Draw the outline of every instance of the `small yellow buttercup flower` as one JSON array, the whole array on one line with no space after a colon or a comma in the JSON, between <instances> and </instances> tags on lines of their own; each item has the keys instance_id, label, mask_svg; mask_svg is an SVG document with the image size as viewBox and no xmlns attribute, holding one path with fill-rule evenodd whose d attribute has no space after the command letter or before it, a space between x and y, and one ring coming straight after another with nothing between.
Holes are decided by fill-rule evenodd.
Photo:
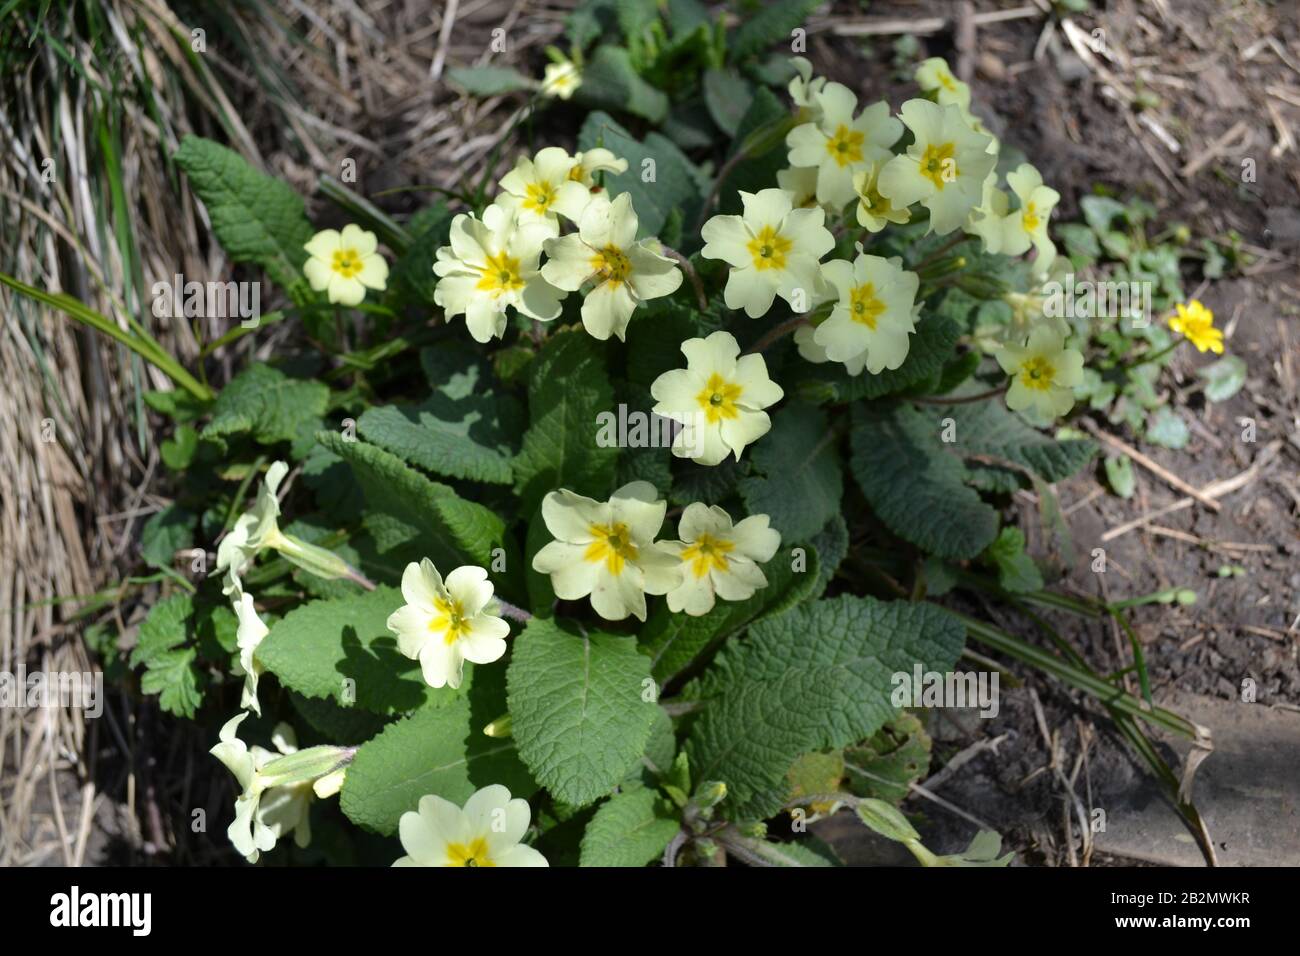
<instances>
[{"instance_id":1,"label":"small yellow buttercup flower","mask_svg":"<svg viewBox=\"0 0 1300 956\"><path fill-rule=\"evenodd\" d=\"M547 867L548 863L539 851L521 842L529 827L531 813L527 800L513 797L505 786L494 784L477 791L466 802L463 809L438 795L426 795L420 799L417 811L404 812L399 820L399 836L406 855L394 862L395 867Z\"/></svg>"},{"instance_id":2,"label":"small yellow buttercup flower","mask_svg":"<svg viewBox=\"0 0 1300 956\"><path fill-rule=\"evenodd\" d=\"M388 272L387 263L377 251L376 235L350 223L340 232L329 228L317 233L304 247L310 256L302 269L314 291L327 291L329 302L349 306L358 305L365 297L367 288L381 291L385 289Z\"/></svg>"},{"instance_id":3,"label":"small yellow buttercup flower","mask_svg":"<svg viewBox=\"0 0 1300 956\"><path fill-rule=\"evenodd\" d=\"M509 625L497 615L499 607L486 571L482 567L464 566L451 571L444 580L430 560L426 558L419 563L407 564L400 587L406 604L387 618L387 627L397 636L399 649L403 655L420 663L424 679L429 686L458 688L462 682L464 661L481 664L494 662L504 656Z\"/></svg>"},{"instance_id":4,"label":"small yellow buttercup flower","mask_svg":"<svg viewBox=\"0 0 1300 956\"><path fill-rule=\"evenodd\" d=\"M631 615L644 622L646 615L645 594L663 594L679 585L681 576L677 561L653 540L661 528L667 506L649 481L633 481L619 488L607 502L599 502L564 489L547 494L542 503L542 517L549 532L555 539L537 552L532 561L533 570L549 575L557 598L573 601L589 595L594 611L607 620L621 620Z\"/></svg>"},{"instance_id":5,"label":"small yellow buttercup flower","mask_svg":"<svg viewBox=\"0 0 1300 956\"><path fill-rule=\"evenodd\" d=\"M1168 323L1171 330L1186 337L1200 352L1210 351L1221 355L1224 351L1222 331L1213 326L1214 314L1198 300L1193 299L1188 304L1176 304L1176 316L1169 319Z\"/></svg>"}]
</instances>

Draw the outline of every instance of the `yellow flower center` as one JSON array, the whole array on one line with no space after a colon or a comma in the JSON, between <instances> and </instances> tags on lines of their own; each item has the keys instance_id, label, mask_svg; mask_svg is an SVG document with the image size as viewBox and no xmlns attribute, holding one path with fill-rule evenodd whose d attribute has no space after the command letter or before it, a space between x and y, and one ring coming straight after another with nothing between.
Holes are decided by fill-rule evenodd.
<instances>
[{"instance_id":1,"label":"yellow flower center","mask_svg":"<svg viewBox=\"0 0 1300 956\"><path fill-rule=\"evenodd\" d=\"M485 265L480 271L480 278L476 286L478 290L491 292L494 296L522 289L525 284L520 274L520 264L518 259L509 256L505 251L493 255L489 255Z\"/></svg>"},{"instance_id":2,"label":"yellow flower center","mask_svg":"<svg viewBox=\"0 0 1300 956\"><path fill-rule=\"evenodd\" d=\"M363 266L362 258L356 249L349 248L337 249L333 254L331 266L333 271L343 278L352 278L361 272Z\"/></svg>"},{"instance_id":3,"label":"yellow flower center","mask_svg":"<svg viewBox=\"0 0 1300 956\"><path fill-rule=\"evenodd\" d=\"M591 260L591 265L599 280L610 282L617 285L626 281L631 273L631 265L627 256L616 246L610 245L596 253Z\"/></svg>"},{"instance_id":4,"label":"yellow flower center","mask_svg":"<svg viewBox=\"0 0 1300 956\"><path fill-rule=\"evenodd\" d=\"M447 853L450 859L448 866L459 867L496 867L495 863L490 857L486 841L483 837L479 837L466 844L448 844Z\"/></svg>"},{"instance_id":5,"label":"yellow flower center","mask_svg":"<svg viewBox=\"0 0 1300 956\"><path fill-rule=\"evenodd\" d=\"M433 633L442 633L446 644L451 646L469 631L469 624L463 613L461 605L453 599L437 597L434 601L435 615L430 618L427 629Z\"/></svg>"},{"instance_id":6,"label":"yellow flower center","mask_svg":"<svg viewBox=\"0 0 1300 956\"><path fill-rule=\"evenodd\" d=\"M610 525L591 524L587 530L594 538L584 553L584 560L594 563L604 562L608 571L616 577L622 573L627 561L635 561L638 556L638 550L631 540L629 530L625 524L616 522Z\"/></svg>"},{"instance_id":7,"label":"yellow flower center","mask_svg":"<svg viewBox=\"0 0 1300 956\"><path fill-rule=\"evenodd\" d=\"M1020 380L1021 384L1028 388L1040 391L1046 391L1054 385L1055 371L1054 367L1044 356L1034 356L1024 361L1021 365Z\"/></svg>"},{"instance_id":8,"label":"yellow flower center","mask_svg":"<svg viewBox=\"0 0 1300 956\"><path fill-rule=\"evenodd\" d=\"M1022 221L1024 229L1028 232L1033 232L1039 227L1041 220L1037 213L1034 202L1027 202L1022 213Z\"/></svg>"},{"instance_id":9,"label":"yellow flower center","mask_svg":"<svg viewBox=\"0 0 1300 956\"><path fill-rule=\"evenodd\" d=\"M850 318L874 331L876 327L879 316L886 311L886 306L876 295L873 283L869 282L850 289Z\"/></svg>"},{"instance_id":10,"label":"yellow flower center","mask_svg":"<svg viewBox=\"0 0 1300 956\"><path fill-rule=\"evenodd\" d=\"M586 185L591 185L590 181L584 173L583 163L575 163L568 175L567 180L582 183Z\"/></svg>"},{"instance_id":11,"label":"yellow flower center","mask_svg":"<svg viewBox=\"0 0 1300 956\"><path fill-rule=\"evenodd\" d=\"M548 182L531 182L525 188L525 196L522 205L526 208L540 215L547 213L551 205L556 200L556 189Z\"/></svg>"},{"instance_id":12,"label":"yellow flower center","mask_svg":"<svg viewBox=\"0 0 1300 956\"><path fill-rule=\"evenodd\" d=\"M794 242L778 233L771 225L767 225L748 242L747 249L752 257L755 268L761 271L771 269L784 269L786 262L786 256L792 247Z\"/></svg>"},{"instance_id":13,"label":"yellow flower center","mask_svg":"<svg viewBox=\"0 0 1300 956\"><path fill-rule=\"evenodd\" d=\"M863 161L863 144L866 136L863 132L850 129L846 124L840 124L837 128L835 134L827 139L826 146L827 151L840 167Z\"/></svg>"},{"instance_id":14,"label":"yellow flower center","mask_svg":"<svg viewBox=\"0 0 1300 956\"><path fill-rule=\"evenodd\" d=\"M955 158L955 143L949 143L927 145L920 163L920 172L941 191L947 183L954 181L959 176Z\"/></svg>"},{"instance_id":15,"label":"yellow flower center","mask_svg":"<svg viewBox=\"0 0 1300 956\"><path fill-rule=\"evenodd\" d=\"M708 424L715 424L724 418L733 419L738 416L737 401L743 392L742 386L737 383L729 382L716 372L709 377L704 389L697 396L697 403L703 408Z\"/></svg>"},{"instance_id":16,"label":"yellow flower center","mask_svg":"<svg viewBox=\"0 0 1300 956\"><path fill-rule=\"evenodd\" d=\"M697 578L705 577L712 568L724 573L730 568L726 555L736 547L733 542L704 533L693 543L682 551L681 557L684 563L690 563L692 574Z\"/></svg>"}]
</instances>

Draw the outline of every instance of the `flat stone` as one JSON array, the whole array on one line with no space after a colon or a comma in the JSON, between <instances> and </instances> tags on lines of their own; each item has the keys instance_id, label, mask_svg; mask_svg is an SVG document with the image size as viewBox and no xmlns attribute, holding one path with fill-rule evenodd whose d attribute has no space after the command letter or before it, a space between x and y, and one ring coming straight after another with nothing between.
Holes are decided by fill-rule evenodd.
<instances>
[{"instance_id":1,"label":"flat stone","mask_svg":"<svg viewBox=\"0 0 1300 956\"><path fill-rule=\"evenodd\" d=\"M1199 767L1192 791L1193 802L1205 821L1221 866L1300 866L1300 714L1266 705L1180 694L1157 703L1211 729L1215 748ZM1106 829L1094 835L1095 846L1105 853L1168 866L1204 866L1204 859L1193 837L1150 776L1144 774L1138 787L1106 800ZM1168 736L1161 738L1183 759L1191 748L1188 741Z\"/></svg>"}]
</instances>

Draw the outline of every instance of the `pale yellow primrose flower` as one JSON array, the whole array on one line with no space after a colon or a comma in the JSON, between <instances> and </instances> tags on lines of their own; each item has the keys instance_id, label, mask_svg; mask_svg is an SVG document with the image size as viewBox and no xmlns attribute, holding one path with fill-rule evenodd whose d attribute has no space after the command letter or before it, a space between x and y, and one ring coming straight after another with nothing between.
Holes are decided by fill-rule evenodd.
<instances>
[{"instance_id":1,"label":"pale yellow primrose flower","mask_svg":"<svg viewBox=\"0 0 1300 956\"><path fill-rule=\"evenodd\" d=\"M433 270L440 278L434 293L435 303L444 308L447 319L463 314L472 337L481 344L503 336L506 325L506 308L513 307L522 314L541 321L553 321L560 313L563 294L544 280L538 270L543 241L548 237L547 228L522 226L511 213L496 204L485 210L481 221L468 214L456 215L451 225L449 246L438 249ZM571 183L580 191L585 193L580 184Z\"/></svg>"},{"instance_id":2,"label":"pale yellow primrose flower","mask_svg":"<svg viewBox=\"0 0 1300 956\"><path fill-rule=\"evenodd\" d=\"M467 801L463 809L437 795L428 795L420 798L417 811L404 812L399 820L399 838L407 855L395 861L393 866L456 867L545 867L549 864L537 850L520 842L528 830L531 815L527 800L512 797L506 787L494 784L477 791Z\"/></svg>"},{"instance_id":3,"label":"pale yellow primrose flower","mask_svg":"<svg viewBox=\"0 0 1300 956\"><path fill-rule=\"evenodd\" d=\"M969 86L957 78L951 71L946 61L938 56L925 60L917 66L914 76L917 83L925 93L933 93L940 105L955 105L964 111L969 109L971 101L971 92Z\"/></svg>"},{"instance_id":4,"label":"pale yellow primrose flower","mask_svg":"<svg viewBox=\"0 0 1300 956\"><path fill-rule=\"evenodd\" d=\"M992 138L972 130L956 106L940 106L925 100L914 99L904 103L900 112L901 121L913 132L914 140L904 153L889 160L878 176L878 191L896 206L904 207L920 202L930 210L930 231L943 235L961 227L982 199L984 181L996 164L996 156L986 151Z\"/></svg>"},{"instance_id":5,"label":"pale yellow primrose flower","mask_svg":"<svg viewBox=\"0 0 1300 956\"><path fill-rule=\"evenodd\" d=\"M288 464L279 460L270 466L258 491L253 507L238 518L235 524L223 538L218 546L216 572L229 571L228 581L222 592L229 596L240 588L239 576L244 568L262 549L276 547L282 539L278 526L279 506L277 495L279 486L288 471Z\"/></svg>"},{"instance_id":6,"label":"pale yellow primrose flower","mask_svg":"<svg viewBox=\"0 0 1300 956\"><path fill-rule=\"evenodd\" d=\"M612 335L622 340L636 306L642 301L671 294L681 286L682 275L672 260L656 253L654 240L636 241L638 222L629 194L623 192L612 203L604 197L593 198L582 214L578 233L547 240L544 246L548 260L541 270L542 277L559 289L572 292L589 282L595 283L583 301L581 316L584 327L595 339L606 340Z\"/></svg>"},{"instance_id":7,"label":"pale yellow primrose flower","mask_svg":"<svg viewBox=\"0 0 1300 956\"><path fill-rule=\"evenodd\" d=\"M646 617L645 594L665 594L680 584L681 572L676 559L653 542L661 527L667 507L650 482L633 481L618 489L607 502L598 502L564 489L549 493L542 502L542 517L554 540L537 552L532 561L534 571L550 575L553 589L559 599L576 600L589 595L595 613L608 620L622 620L630 614L644 622Z\"/></svg>"},{"instance_id":8,"label":"pale yellow primrose flower","mask_svg":"<svg viewBox=\"0 0 1300 956\"><path fill-rule=\"evenodd\" d=\"M1035 264L1044 269L1049 267L1056 254L1056 249L1049 237L1047 228L1051 213L1060 198L1058 192L1044 185L1039 171L1026 162L1007 175L1007 182L1019 200L1019 209L1003 218L1002 253L1015 257L1027 252L1031 245L1039 252Z\"/></svg>"},{"instance_id":9,"label":"pale yellow primrose flower","mask_svg":"<svg viewBox=\"0 0 1300 956\"><path fill-rule=\"evenodd\" d=\"M672 450L677 457L689 457L704 465L718 465L732 452L739 461L743 448L771 430L771 422L764 409L780 401L784 394L782 388L770 380L762 354L740 355L740 345L729 332L718 331L705 338L693 338L682 343L681 350L687 358L687 368L666 371L652 383L651 392L656 401L653 413L681 422L685 426L674 439Z\"/></svg>"},{"instance_id":10,"label":"pale yellow primrose flower","mask_svg":"<svg viewBox=\"0 0 1300 956\"><path fill-rule=\"evenodd\" d=\"M817 122L821 117L821 106L818 100L818 95L827 84L826 77L813 77L813 64L806 58L799 55L788 60L794 67L797 74L788 84L788 92L794 104L811 122Z\"/></svg>"},{"instance_id":11,"label":"pale yellow primrose flower","mask_svg":"<svg viewBox=\"0 0 1300 956\"><path fill-rule=\"evenodd\" d=\"M815 167L790 167L777 172L778 187L792 194L792 208L811 208L819 205L816 198L818 171Z\"/></svg>"},{"instance_id":12,"label":"pale yellow primrose flower","mask_svg":"<svg viewBox=\"0 0 1300 956\"><path fill-rule=\"evenodd\" d=\"M1006 193L997 186L998 177L995 171L989 173L984 181L980 204L972 210L964 227L965 231L982 239L985 251L992 254L1001 253L1006 230L1004 221L1009 211L1009 199Z\"/></svg>"},{"instance_id":13,"label":"pale yellow primrose flower","mask_svg":"<svg viewBox=\"0 0 1300 956\"><path fill-rule=\"evenodd\" d=\"M462 566L450 572L444 580L430 560L426 557L419 564L412 562L404 569L401 588L406 604L388 617L387 626L397 637L399 651L408 658L419 661L424 679L429 686L458 688L462 683L464 662L483 664L494 662L504 656L509 626L498 614L500 609L486 571L482 567Z\"/></svg>"},{"instance_id":14,"label":"pale yellow primrose flower","mask_svg":"<svg viewBox=\"0 0 1300 956\"><path fill-rule=\"evenodd\" d=\"M596 184L595 177L596 172L611 172L617 174L625 173L628 168L628 160L616 156L609 149L597 147L574 154L574 164L569 173L569 179L580 183L588 189L591 194L596 195L603 190Z\"/></svg>"},{"instance_id":15,"label":"pale yellow primrose flower","mask_svg":"<svg viewBox=\"0 0 1300 956\"><path fill-rule=\"evenodd\" d=\"M1008 344L994 353L1003 370L1013 379L1005 400L1012 411L1032 409L1045 418L1053 419L1064 415L1074 404L1073 388L1082 382L1083 357L1079 351L1065 347L1063 337L1055 327L1045 324L1034 328L1025 346Z\"/></svg>"},{"instance_id":16,"label":"pale yellow primrose flower","mask_svg":"<svg viewBox=\"0 0 1300 956\"><path fill-rule=\"evenodd\" d=\"M819 121L796 126L787 136L790 165L796 167L814 167L818 169L817 198L820 203L840 209L856 197L853 183L854 173L891 158L890 147L902 136L902 123L890 114L889 105L882 101L868 106L855 120L853 113L857 104L857 96L844 85L831 82L815 95L822 112Z\"/></svg>"},{"instance_id":17,"label":"pale yellow primrose flower","mask_svg":"<svg viewBox=\"0 0 1300 956\"><path fill-rule=\"evenodd\" d=\"M884 162L875 162L867 169L860 170L853 175L853 187L859 201L856 210L857 222L872 234L882 231L888 223L905 224L910 220L911 214L909 209L895 207L891 201L880 194L878 184L880 171L884 166Z\"/></svg>"},{"instance_id":18,"label":"pale yellow primrose flower","mask_svg":"<svg viewBox=\"0 0 1300 956\"><path fill-rule=\"evenodd\" d=\"M350 223L340 232L329 228L319 232L303 246L310 256L302 268L313 291L327 291L329 302L349 306L358 305L365 297L367 288L381 291L385 289L388 272L387 263L377 251L376 235Z\"/></svg>"},{"instance_id":19,"label":"pale yellow primrose flower","mask_svg":"<svg viewBox=\"0 0 1300 956\"><path fill-rule=\"evenodd\" d=\"M577 160L560 147L545 147L532 158L520 156L514 169L501 178L499 185L504 193L494 201L504 208L516 212L521 225L538 224L549 230L552 237L560 234L557 213L576 223L590 198L590 192L579 179L571 178Z\"/></svg>"},{"instance_id":20,"label":"pale yellow primrose flower","mask_svg":"<svg viewBox=\"0 0 1300 956\"><path fill-rule=\"evenodd\" d=\"M820 282L819 260L834 247L834 237L824 226L825 214L821 208L793 209L793 194L783 189L769 188L755 193L739 192L743 206L743 216L723 215L713 217L702 227L701 236L706 242L700 254L706 258L723 260L731 266L724 294L725 303L729 309L743 309L750 318L759 318L769 310L775 296L779 295L799 311L806 310Z\"/></svg>"},{"instance_id":21,"label":"pale yellow primrose flower","mask_svg":"<svg viewBox=\"0 0 1300 956\"><path fill-rule=\"evenodd\" d=\"M582 72L574 62L566 60L558 63L549 63L545 68L540 90L543 96L568 100L582 83Z\"/></svg>"},{"instance_id":22,"label":"pale yellow primrose flower","mask_svg":"<svg viewBox=\"0 0 1300 956\"><path fill-rule=\"evenodd\" d=\"M261 715L260 704L257 697L258 680L264 668L255 658L255 651L270 631L255 610L253 595L244 592L237 584L234 607L238 622L236 639L239 655L239 664L244 674L245 680L241 696L241 707Z\"/></svg>"},{"instance_id":23,"label":"pale yellow primrose flower","mask_svg":"<svg viewBox=\"0 0 1300 956\"><path fill-rule=\"evenodd\" d=\"M832 361L847 362L865 354L865 367L872 374L901 366L909 351L909 335L915 331L913 317L919 281L917 274L903 270L900 258L887 259L860 253L852 263L842 260L831 261L823 265L823 274L838 294L838 301L828 318L816 327L814 339Z\"/></svg>"},{"instance_id":24,"label":"pale yellow primrose flower","mask_svg":"<svg viewBox=\"0 0 1300 956\"><path fill-rule=\"evenodd\" d=\"M678 526L679 541L662 542L661 546L681 560L683 571L682 584L665 596L670 610L696 616L705 614L714 608L716 598L731 601L747 600L759 589L767 586L768 582L759 565L772 559L780 545L780 534L769 526L770 520L767 515L752 515L734 525L726 510L697 502L686 506Z\"/></svg>"},{"instance_id":25,"label":"pale yellow primrose flower","mask_svg":"<svg viewBox=\"0 0 1300 956\"><path fill-rule=\"evenodd\" d=\"M313 780L305 779L286 785L275 785L277 760L299 753L292 727L285 723L278 724L271 735L279 754L257 746L248 747L235 736L238 726L249 714L245 711L226 723L220 732L219 743L210 750L234 775L242 790L235 804L235 817L226 834L236 849L250 863L256 863L260 853L272 850L279 839L291 832L300 849L310 843L309 809L313 795L323 798L338 793L346 768L342 766ZM342 748L318 747L301 752L303 757L320 754L316 766L337 767L347 754Z\"/></svg>"}]
</instances>

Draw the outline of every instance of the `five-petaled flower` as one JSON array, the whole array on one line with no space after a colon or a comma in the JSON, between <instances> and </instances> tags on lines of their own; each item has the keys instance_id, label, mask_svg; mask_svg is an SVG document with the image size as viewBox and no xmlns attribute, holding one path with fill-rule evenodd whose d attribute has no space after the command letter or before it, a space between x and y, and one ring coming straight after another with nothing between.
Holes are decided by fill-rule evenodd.
<instances>
[{"instance_id":1,"label":"five-petaled flower","mask_svg":"<svg viewBox=\"0 0 1300 956\"><path fill-rule=\"evenodd\" d=\"M589 595L595 613L608 620L621 620L631 615L644 622L646 615L645 594L663 594L680 584L681 574L678 561L654 542L666 512L666 502L659 499L652 483L634 480L618 489L607 502L599 502L564 489L547 494L542 503L542 516L549 533L556 539L539 550L531 562L534 571L550 575L554 593L563 600L576 600Z\"/></svg>"},{"instance_id":2,"label":"five-petaled flower","mask_svg":"<svg viewBox=\"0 0 1300 956\"><path fill-rule=\"evenodd\" d=\"M560 147L545 147L532 158L521 156L513 169L502 178L499 184L503 192L495 200L496 204L516 213L521 225L537 224L547 230L552 237L560 234L557 213L576 223L590 198L590 190L578 178L572 176L577 160Z\"/></svg>"},{"instance_id":3,"label":"five-petaled flower","mask_svg":"<svg viewBox=\"0 0 1300 956\"><path fill-rule=\"evenodd\" d=\"M540 87L541 94L546 97L568 100L582 83L582 70L572 61L563 59L558 62L553 62L546 65Z\"/></svg>"},{"instance_id":4,"label":"five-petaled flower","mask_svg":"<svg viewBox=\"0 0 1300 956\"><path fill-rule=\"evenodd\" d=\"M536 320L549 321L560 315L562 293L545 281L538 268L543 242L551 234L545 226L521 224L511 212L495 204L485 210L481 221L466 213L454 217L450 231L450 245L439 249L432 269L440 278L434 292L434 302L443 308L447 318L463 314L472 337L481 344L504 334L508 306ZM579 183L569 183L585 194Z\"/></svg>"},{"instance_id":5,"label":"five-petaled flower","mask_svg":"<svg viewBox=\"0 0 1300 956\"><path fill-rule=\"evenodd\" d=\"M971 101L971 92L969 86L954 76L945 60L938 57L932 57L919 64L914 74L915 80L924 92L934 95L937 102L943 106L954 105L965 111L969 109Z\"/></svg>"},{"instance_id":6,"label":"five-petaled flower","mask_svg":"<svg viewBox=\"0 0 1300 956\"><path fill-rule=\"evenodd\" d=\"M891 115L889 105L883 101L867 106L858 117L852 116L857 104L857 96L843 84L831 82L814 95L820 109L820 119L796 127L786 136L791 166L818 168L817 202L839 209L855 198L854 175L876 163L888 160L891 155L890 147L902 136L902 123Z\"/></svg>"},{"instance_id":7,"label":"five-petaled flower","mask_svg":"<svg viewBox=\"0 0 1300 956\"><path fill-rule=\"evenodd\" d=\"M983 198L985 180L998 158L987 150L993 139L972 129L957 106L943 106L915 98L904 103L899 114L903 124L912 131L914 139L905 152L889 160L879 174L877 186L881 195L889 199L895 207L906 207L918 202L930 209L930 231L943 235L961 227Z\"/></svg>"},{"instance_id":8,"label":"five-petaled flower","mask_svg":"<svg viewBox=\"0 0 1300 956\"><path fill-rule=\"evenodd\" d=\"M780 545L780 534L770 527L768 515L752 515L733 525L731 517L722 508L697 502L686 506L678 526L679 540L663 542L662 546L682 562L683 582L665 596L670 610L696 616L705 614L714 607L716 598L731 601L746 600L769 582L759 565L771 560Z\"/></svg>"},{"instance_id":9,"label":"five-petaled flower","mask_svg":"<svg viewBox=\"0 0 1300 956\"><path fill-rule=\"evenodd\" d=\"M622 193L612 203L603 197L593 198L581 215L578 233L547 241L544 247L549 259L541 270L542 277L558 288L567 291L576 291L587 282L594 283L583 302L581 314L584 327L595 338L604 340L613 335L622 340L636 306L642 301L671 294L681 285L682 276L672 260L657 253L652 240L635 240L639 221L632 208L630 194Z\"/></svg>"},{"instance_id":10,"label":"five-petaled flower","mask_svg":"<svg viewBox=\"0 0 1300 956\"><path fill-rule=\"evenodd\" d=\"M1026 252L1032 244L1037 251L1036 267L1041 270L1048 269L1056 255L1056 248L1048 236L1047 225L1052 211L1060 197L1058 192L1044 185L1040 172L1030 164L1025 163L1007 175L1007 182L1020 202L1019 208L1004 217L1001 253L1015 257Z\"/></svg>"},{"instance_id":11,"label":"five-petaled flower","mask_svg":"<svg viewBox=\"0 0 1300 956\"><path fill-rule=\"evenodd\" d=\"M824 226L825 212L820 208L793 208L793 194L783 189L772 188L753 193L739 192L743 206L743 216L721 215L713 217L704 224L701 234L705 242L701 255L706 258L725 260L731 267L724 293L725 304L731 309L743 309L750 318L759 318L769 310L776 295L780 295L797 311L806 311L820 281L819 260L834 247L834 237Z\"/></svg>"},{"instance_id":12,"label":"five-petaled flower","mask_svg":"<svg viewBox=\"0 0 1300 956\"><path fill-rule=\"evenodd\" d=\"M1180 303L1176 305L1176 316L1170 318L1168 324L1171 330L1186 337L1200 352L1211 351L1218 355L1224 352L1222 331L1213 326L1214 314L1198 300L1193 299L1185 305Z\"/></svg>"},{"instance_id":13,"label":"five-petaled flower","mask_svg":"<svg viewBox=\"0 0 1300 956\"><path fill-rule=\"evenodd\" d=\"M406 811L399 819L399 838L407 855L395 861L394 866L455 867L547 867L548 863L539 851L521 842L528 829L531 815L527 800L512 797L506 787L495 783L477 791L466 802L463 809L438 795L426 795L419 800L417 811Z\"/></svg>"},{"instance_id":14,"label":"five-petaled flower","mask_svg":"<svg viewBox=\"0 0 1300 956\"><path fill-rule=\"evenodd\" d=\"M915 331L915 298L919 284L919 276L903 269L899 258L886 259L860 253L853 262L834 260L823 265L823 275L838 293L838 301L828 318L816 327L814 338L832 361L847 362L865 354L865 368L873 374L901 366L909 351L909 335Z\"/></svg>"},{"instance_id":15,"label":"five-petaled flower","mask_svg":"<svg viewBox=\"0 0 1300 956\"><path fill-rule=\"evenodd\" d=\"M426 558L419 563L409 563L402 574L401 589L406 604L389 616L386 626L397 636L398 648L408 658L419 661L424 679L429 686L458 688L462 683L464 663L487 664L500 659L505 653L509 624L497 614L500 609L486 571L481 567L463 566L451 571L444 580L430 560Z\"/></svg>"},{"instance_id":16,"label":"five-petaled flower","mask_svg":"<svg viewBox=\"0 0 1300 956\"><path fill-rule=\"evenodd\" d=\"M376 235L350 223L340 232L331 228L318 232L303 246L310 256L302 268L313 291L326 291L330 303L353 306L364 300L367 288L379 291L385 290L389 267L377 250Z\"/></svg>"},{"instance_id":17,"label":"five-petaled flower","mask_svg":"<svg viewBox=\"0 0 1300 956\"><path fill-rule=\"evenodd\" d=\"M998 363L1012 379L1005 403L1013 411L1032 409L1043 418L1054 419L1064 415L1074 404L1073 388L1082 382L1082 356L1079 351L1066 347L1060 331L1052 325L1045 323L1034 328L1024 346L1008 343L995 353Z\"/></svg>"},{"instance_id":18,"label":"five-petaled flower","mask_svg":"<svg viewBox=\"0 0 1300 956\"><path fill-rule=\"evenodd\" d=\"M653 413L679 422L684 426L674 439L672 450L679 457L689 457L704 465L718 465L732 452L739 461L743 448L765 434L772 427L768 414L763 410L781 400L784 390L769 378L765 361L760 354L741 355L737 340L729 332L717 331L705 338L695 338L682 343L681 349L687 360L687 368L666 371L652 383L651 392L656 401Z\"/></svg>"}]
</instances>

